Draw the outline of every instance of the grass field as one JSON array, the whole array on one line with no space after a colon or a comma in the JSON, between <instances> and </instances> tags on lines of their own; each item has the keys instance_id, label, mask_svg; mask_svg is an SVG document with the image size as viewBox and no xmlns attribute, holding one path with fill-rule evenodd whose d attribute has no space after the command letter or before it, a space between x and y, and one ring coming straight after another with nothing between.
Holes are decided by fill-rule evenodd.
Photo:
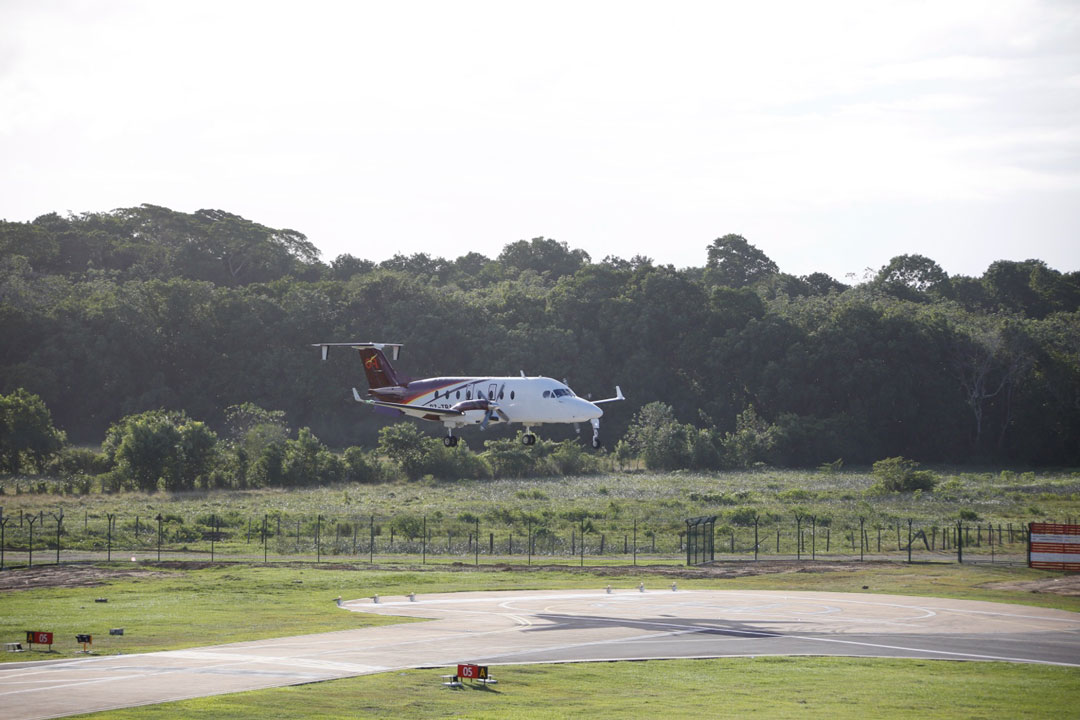
<instances>
[{"instance_id":1,"label":"grass field","mask_svg":"<svg viewBox=\"0 0 1080 720\"><path fill-rule=\"evenodd\" d=\"M311 717L330 718L697 718L720 717L827 718L862 720L866 718L1073 718L1080 703L1080 669L987 663L837 658L747 658L729 659L521 666L497 668L497 686L452 690L442 687L438 670L416 670L155 705L83 716L137 720L180 717L211 717L222 720Z\"/></svg>"},{"instance_id":2,"label":"grass field","mask_svg":"<svg viewBox=\"0 0 1080 720\"><path fill-rule=\"evenodd\" d=\"M51 630L60 640L52 653L3 654L2 661L75 657L74 634L92 632L98 654L145 652L370 626L398 620L338 611L333 598L475 590L668 586L674 578L686 588L812 590L937 596L1036 605L1080 612L1080 597L1027 591L1016 584L1051 580L1061 575L1008 566L885 562L818 565L802 562L735 563L710 574L676 566L644 568L619 566L626 558L590 556L583 570L573 557L537 557L533 568L523 568L524 558L481 557L482 567L414 564L417 556L376 557L383 567L354 564L358 558L324 556L324 563L154 563L146 560L155 535L134 536L134 517L175 516L188 534L204 530L197 519L211 513L239 519L219 548L256 555L258 549L242 539L245 520L274 514L308 518L362 518L376 513L386 525L393 516L426 517L441 531L464 532L467 517L522 535L529 520L562 534L590 514L593 532L619 538L633 520L656 528L676 559L675 534L687 516L718 514L718 529L735 526L743 539L748 529L736 521L750 510L767 519L812 515L842 538L841 528L864 517L869 528L912 518L918 523L952 523L963 512L972 523L1011 523L1080 517L1080 477L1075 473L946 473L936 492L879 495L869 474L766 471L707 475L628 473L587 478L453 483L425 482L283 491L205 492L181 496L128 494L76 497L39 494L3 495L8 548L16 548L21 538L12 521L18 514L65 512L65 542L78 543L81 523L88 529L80 541L97 548L106 513L116 514L118 547L125 538L139 549L139 562L86 563L0 572L0 615L0 638L21 641L24 629ZM832 658L750 658L717 660L498 667L499 686L450 692L439 684L438 671L410 671L109 712L100 717L203 716L227 718L310 717L666 717L759 715L765 717L1070 717L1080 705L1080 674L1075 669L1020 665ZM65 587L48 573L70 576L71 583L101 581L105 584ZM52 562L46 532L34 562ZM180 552L186 541L166 538L166 551ZM126 629L121 638L107 634L114 626ZM518 566L493 565L501 559Z\"/></svg>"},{"instance_id":3,"label":"grass field","mask_svg":"<svg viewBox=\"0 0 1080 720\"><path fill-rule=\"evenodd\" d=\"M55 546L56 516L64 512L62 546L67 550L106 551L108 516L113 515L112 548L144 554L157 549L157 517L161 515L163 551L209 553L211 536L216 538L215 552L250 559L261 555L261 523L268 523L268 556L359 554L374 529L378 551L421 553L420 535L426 527L430 551L465 556L473 553L471 538L478 533L484 555L504 554L512 541L515 555L525 555L524 538L533 537L537 554L570 558L585 529L587 553L596 563L605 540L604 554L621 553L636 534L639 551L672 561L679 557L686 517L717 515L718 551L727 552L733 534L737 554L752 553L755 514L761 523L761 552L795 556L797 517L802 518L802 532L816 531L817 550L858 555L856 538L862 521L868 549L895 553L905 539L908 519L938 544L961 517L972 536L967 552L990 555L985 533L989 524L1001 529L1006 553L1023 554L1019 530L1032 520L1066 521L1080 517L1080 473L946 472L934 492L880 493L868 472L761 471L701 474L636 472L578 478L446 482L428 481L285 490L211 491L172 495L161 493L72 496L25 493L0 497L6 524L5 544L15 565L28 559L17 553L30 547L30 517L36 515L34 551L44 561ZM763 540L781 533L780 549Z\"/></svg>"}]
</instances>

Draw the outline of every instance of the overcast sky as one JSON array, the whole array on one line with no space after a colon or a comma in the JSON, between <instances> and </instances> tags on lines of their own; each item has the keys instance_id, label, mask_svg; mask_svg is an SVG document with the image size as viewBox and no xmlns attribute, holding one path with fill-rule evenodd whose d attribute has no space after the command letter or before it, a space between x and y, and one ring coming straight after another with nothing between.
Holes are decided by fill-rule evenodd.
<instances>
[{"instance_id":1,"label":"overcast sky","mask_svg":"<svg viewBox=\"0 0 1080 720\"><path fill-rule=\"evenodd\" d=\"M1036 257L1063 271L1080 270L1080 1L786 2L320 2L0 0L0 219L26 221L48 212L94 212L149 203L184 211L218 207L270 226L303 231L329 261L342 252L379 261L401 251L454 257L473 250L494 257L506 243L543 235L601 257L644 255L675 266L704 265L708 243L725 233L740 233L793 275L823 271L843 280L905 253L927 254L952 274L980 275L992 260Z\"/></svg>"}]
</instances>

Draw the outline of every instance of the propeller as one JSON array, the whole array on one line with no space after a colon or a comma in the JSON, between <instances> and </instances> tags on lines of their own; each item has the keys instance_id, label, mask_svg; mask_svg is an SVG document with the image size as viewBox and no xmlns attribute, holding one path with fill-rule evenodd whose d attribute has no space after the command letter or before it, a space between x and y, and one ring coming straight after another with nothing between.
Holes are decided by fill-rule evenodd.
<instances>
[{"instance_id":1,"label":"propeller","mask_svg":"<svg viewBox=\"0 0 1080 720\"><path fill-rule=\"evenodd\" d=\"M478 390L477 395L480 399L484 400L489 404L483 420L480 426L482 430L486 430L488 424L491 418L492 412L496 413L504 422L509 422L509 416L501 409L497 403L485 396L482 390Z\"/></svg>"}]
</instances>

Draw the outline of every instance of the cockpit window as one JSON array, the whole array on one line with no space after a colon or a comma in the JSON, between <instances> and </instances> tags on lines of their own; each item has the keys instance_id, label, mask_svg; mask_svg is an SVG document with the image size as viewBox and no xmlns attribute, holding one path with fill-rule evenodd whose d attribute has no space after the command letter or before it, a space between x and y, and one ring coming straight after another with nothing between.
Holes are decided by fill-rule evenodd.
<instances>
[{"instance_id":1,"label":"cockpit window","mask_svg":"<svg viewBox=\"0 0 1080 720\"><path fill-rule=\"evenodd\" d=\"M543 393L543 397L546 398L552 397L550 396L552 395L551 391L545 390Z\"/></svg>"},{"instance_id":2,"label":"cockpit window","mask_svg":"<svg viewBox=\"0 0 1080 720\"><path fill-rule=\"evenodd\" d=\"M552 393L554 397L566 397L573 396L573 392L568 389L555 389Z\"/></svg>"}]
</instances>

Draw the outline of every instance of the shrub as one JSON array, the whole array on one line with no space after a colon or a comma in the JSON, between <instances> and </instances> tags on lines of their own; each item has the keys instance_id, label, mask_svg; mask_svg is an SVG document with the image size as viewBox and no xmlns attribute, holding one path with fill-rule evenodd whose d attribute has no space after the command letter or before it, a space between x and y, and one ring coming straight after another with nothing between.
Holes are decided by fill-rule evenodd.
<instances>
[{"instance_id":1,"label":"shrub","mask_svg":"<svg viewBox=\"0 0 1080 720\"><path fill-rule=\"evenodd\" d=\"M878 481L877 485L883 490L889 492L912 492L916 490L932 491L937 483L937 476L930 471L918 470L919 463L899 456L880 460L874 463L872 473Z\"/></svg>"},{"instance_id":2,"label":"shrub","mask_svg":"<svg viewBox=\"0 0 1080 720\"><path fill-rule=\"evenodd\" d=\"M348 481L362 483L376 483L383 479L380 464L373 454L356 445L346 449L344 453L344 460Z\"/></svg>"},{"instance_id":3,"label":"shrub","mask_svg":"<svg viewBox=\"0 0 1080 720\"><path fill-rule=\"evenodd\" d=\"M586 452L582 445L573 440L566 440L556 444L555 450L550 454L550 458L559 475L586 475L599 473L599 463L596 457Z\"/></svg>"},{"instance_id":4,"label":"shrub","mask_svg":"<svg viewBox=\"0 0 1080 720\"><path fill-rule=\"evenodd\" d=\"M739 526L752 526L755 520L759 515L757 509L752 507L743 507L731 512L729 519L732 525Z\"/></svg>"}]
</instances>

